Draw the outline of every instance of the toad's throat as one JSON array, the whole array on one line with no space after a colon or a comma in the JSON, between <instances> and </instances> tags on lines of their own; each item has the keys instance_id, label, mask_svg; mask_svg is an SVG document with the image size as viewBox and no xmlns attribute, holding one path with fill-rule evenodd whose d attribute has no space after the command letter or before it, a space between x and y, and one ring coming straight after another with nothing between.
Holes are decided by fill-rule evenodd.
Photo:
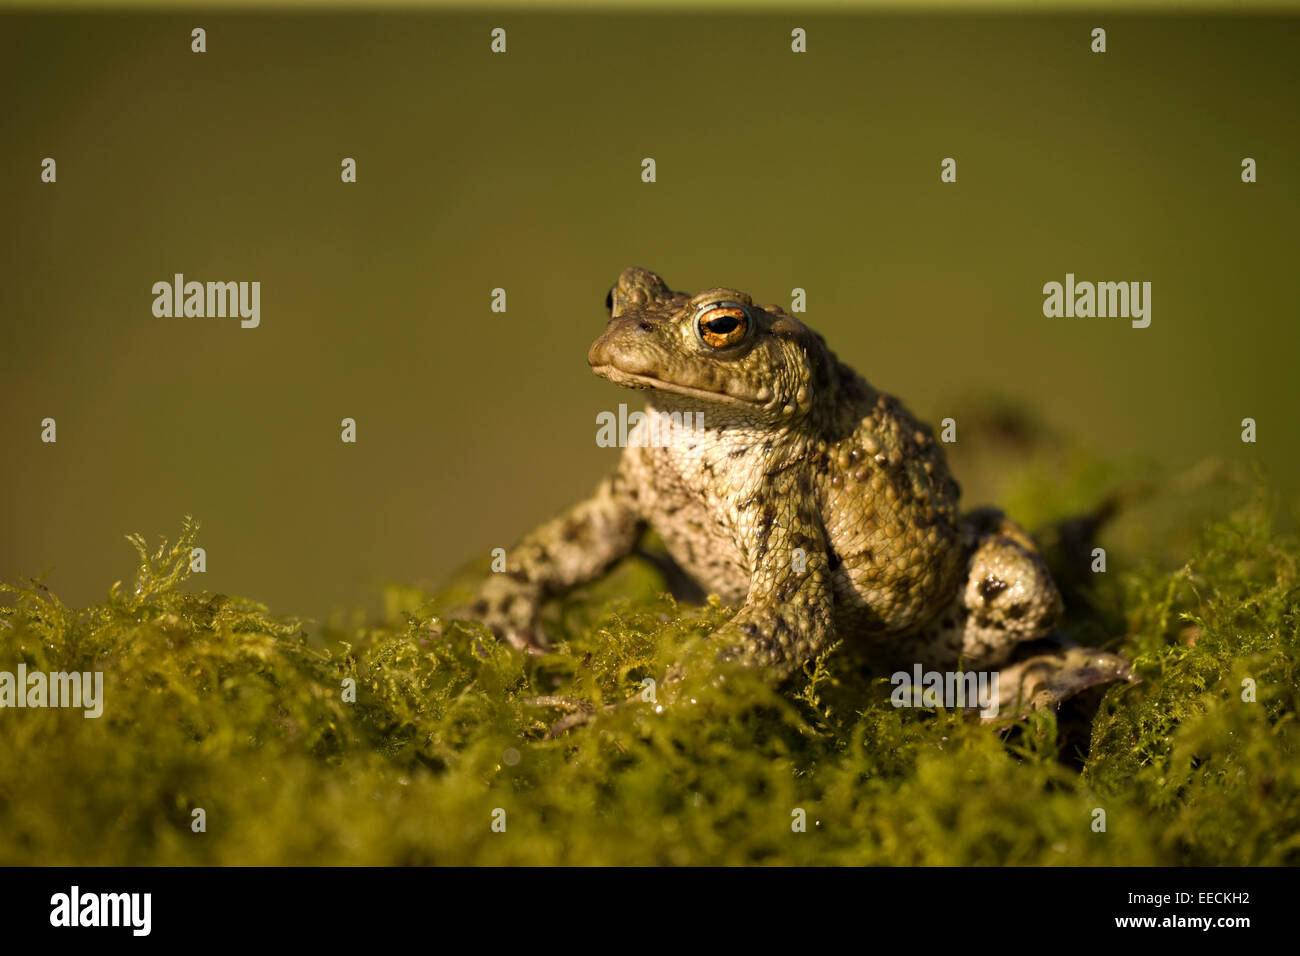
<instances>
[{"instance_id":1,"label":"toad's throat","mask_svg":"<svg viewBox=\"0 0 1300 956\"><path fill-rule=\"evenodd\" d=\"M648 389L669 392L712 403L720 403L743 407L751 407L761 404L757 400L677 383L647 375L627 372L607 364L592 367L595 373L620 386L635 389Z\"/></svg>"}]
</instances>

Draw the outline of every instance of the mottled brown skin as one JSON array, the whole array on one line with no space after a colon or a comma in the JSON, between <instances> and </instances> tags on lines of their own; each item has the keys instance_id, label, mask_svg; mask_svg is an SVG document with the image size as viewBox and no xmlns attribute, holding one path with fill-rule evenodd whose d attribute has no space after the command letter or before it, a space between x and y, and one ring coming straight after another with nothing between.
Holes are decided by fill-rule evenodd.
<instances>
[{"instance_id":1,"label":"mottled brown skin","mask_svg":"<svg viewBox=\"0 0 1300 956\"><path fill-rule=\"evenodd\" d=\"M489 576L469 612L517 647L545 646L536 622L540 603L549 596L596 577L633 549L646 525L658 532L672 556L696 582L740 609L715 636L728 653L785 672L812 658L838 637L866 643L883 665L984 668L1005 662L1017 644L1046 635L1062 610L1059 594L1032 541L1017 525L992 508L959 515L959 487L950 475L940 442L897 399L879 392L835 357L818 334L776 306L758 307L739 289L717 288L693 295L673 291L653 272L630 267L621 274L608 299L609 322L587 356L596 373L623 387L649 390L647 411L703 413L703 428L677 427L661 447L630 447L593 496L530 534L507 555L507 572Z\"/></svg>"}]
</instances>

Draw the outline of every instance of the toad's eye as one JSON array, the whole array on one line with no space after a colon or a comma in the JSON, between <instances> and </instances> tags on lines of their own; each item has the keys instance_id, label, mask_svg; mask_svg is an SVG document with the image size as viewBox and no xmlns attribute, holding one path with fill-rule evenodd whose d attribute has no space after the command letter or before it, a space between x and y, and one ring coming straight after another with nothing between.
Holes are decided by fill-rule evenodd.
<instances>
[{"instance_id":1,"label":"toad's eye","mask_svg":"<svg viewBox=\"0 0 1300 956\"><path fill-rule=\"evenodd\" d=\"M712 348L724 348L738 344L744 340L751 326L751 318L749 312L744 306L734 303L716 303L707 307L699 316L697 323L697 329L700 339Z\"/></svg>"}]
</instances>

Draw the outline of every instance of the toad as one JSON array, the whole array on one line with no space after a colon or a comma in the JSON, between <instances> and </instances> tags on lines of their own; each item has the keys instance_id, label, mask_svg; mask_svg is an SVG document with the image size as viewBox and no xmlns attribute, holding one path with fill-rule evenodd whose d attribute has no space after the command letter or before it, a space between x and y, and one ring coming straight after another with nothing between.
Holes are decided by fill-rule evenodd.
<instances>
[{"instance_id":1,"label":"toad","mask_svg":"<svg viewBox=\"0 0 1300 956\"><path fill-rule=\"evenodd\" d=\"M506 557L507 571L487 577L469 613L517 648L546 647L537 616L546 598L596 577L633 550L646 527L657 532L674 561L698 584L738 610L713 636L725 654L786 675L840 639L859 643L883 666L989 669L1005 665L1017 647L1050 634L1062 610L1062 599L1030 535L993 507L963 513L941 443L898 399L879 391L835 356L820 335L777 306L757 306L748 294L734 288L712 288L695 294L673 291L657 273L631 267L622 272L606 299L608 323L587 354L593 372L619 386L646 391L646 418L632 431L618 465L591 496L525 537ZM1001 695L1034 695L1054 703L1085 686L1127 675L1127 665L1113 654L1078 648L1023 668ZM1019 687L1028 672L1037 676L1034 687ZM653 442L639 432L653 423Z\"/></svg>"}]
</instances>

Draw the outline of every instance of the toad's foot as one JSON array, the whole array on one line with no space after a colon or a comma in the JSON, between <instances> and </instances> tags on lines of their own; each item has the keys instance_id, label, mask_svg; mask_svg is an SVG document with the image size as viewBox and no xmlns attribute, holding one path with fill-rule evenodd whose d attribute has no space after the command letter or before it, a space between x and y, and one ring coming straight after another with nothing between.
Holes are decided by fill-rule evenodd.
<instances>
[{"instance_id":1,"label":"toad's foot","mask_svg":"<svg viewBox=\"0 0 1300 956\"><path fill-rule=\"evenodd\" d=\"M1055 709L1064 701L1085 689L1118 680L1135 683L1139 680L1132 672L1130 664L1118 655L1093 648L1068 647L1033 656L1001 668L998 672L998 711L981 717L984 723L1027 716L1031 710Z\"/></svg>"},{"instance_id":2,"label":"toad's foot","mask_svg":"<svg viewBox=\"0 0 1300 956\"><path fill-rule=\"evenodd\" d=\"M519 575L493 574L483 582L475 599L470 603L449 608L443 614L449 620L467 620L482 623L499 639L505 641L517 650L529 653L540 653L549 647L550 642L537 620L542 600L542 589Z\"/></svg>"}]
</instances>

